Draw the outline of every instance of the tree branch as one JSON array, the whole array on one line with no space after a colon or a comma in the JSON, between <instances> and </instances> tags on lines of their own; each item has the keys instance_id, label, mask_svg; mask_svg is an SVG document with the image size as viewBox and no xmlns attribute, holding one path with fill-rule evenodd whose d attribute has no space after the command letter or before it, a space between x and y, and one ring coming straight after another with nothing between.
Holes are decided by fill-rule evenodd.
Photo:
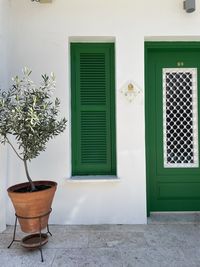
<instances>
[{"instance_id":1,"label":"tree branch","mask_svg":"<svg viewBox=\"0 0 200 267\"><path fill-rule=\"evenodd\" d=\"M20 160L21 159L23 162L23 159L16 150L14 146L12 144L6 136L5 140L6 139L8 143L12 148Z\"/></svg>"}]
</instances>

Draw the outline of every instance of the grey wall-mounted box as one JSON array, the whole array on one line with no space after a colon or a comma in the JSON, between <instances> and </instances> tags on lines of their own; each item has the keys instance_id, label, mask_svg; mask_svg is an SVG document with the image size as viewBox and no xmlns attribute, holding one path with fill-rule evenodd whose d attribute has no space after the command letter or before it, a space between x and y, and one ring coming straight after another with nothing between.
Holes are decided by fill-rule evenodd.
<instances>
[{"instance_id":1,"label":"grey wall-mounted box","mask_svg":"<svg viewBox=\"0 0 200 267\"><path fill-rule=\"evenodd\" d=\"M185 0L183 3L184 9L185 9L187 13L191 13L195 11L196 7L195 6L195 0Z\"/></svg>"}]
</instances>

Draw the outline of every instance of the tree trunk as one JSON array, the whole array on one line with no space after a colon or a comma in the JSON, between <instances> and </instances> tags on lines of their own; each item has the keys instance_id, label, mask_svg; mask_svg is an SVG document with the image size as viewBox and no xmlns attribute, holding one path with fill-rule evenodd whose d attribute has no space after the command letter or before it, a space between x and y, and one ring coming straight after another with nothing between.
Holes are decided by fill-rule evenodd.
<instances>
[{"instance_id":1,"label":"tree trunk","mask_svg":"<svg viewBox=\"0 0 200 267\"><path fill-rule=\"evenodd\" d=\"M23 159L24 163L26 175L31 187L31 191L36 191L36 188L30 176L28 170L27 161L25 158L24 161Z\"/></svg>"}]
</instances>

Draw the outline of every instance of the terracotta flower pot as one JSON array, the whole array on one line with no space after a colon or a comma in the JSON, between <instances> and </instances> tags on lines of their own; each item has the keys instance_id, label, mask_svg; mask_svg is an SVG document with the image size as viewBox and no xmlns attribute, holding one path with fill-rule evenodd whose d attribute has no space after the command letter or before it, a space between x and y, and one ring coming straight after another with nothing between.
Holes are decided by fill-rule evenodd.
<instances>
[{"instance_id":1,"label":"terracotta flower pot","mask_svg":"<svg viewBox=\"0 0 200 267\"><path fill-rule=\"evenodd\" d=\"M50 211L54 195L57 187L57 183L52 181L37 181L33 183L37 186L49 186L49 188L40 191L30 192L15 192L22 188L26 188L30 183L23 183L12 186L7 189L9 197L10 197L12 202L15 209L16 214L21 217L37 217L46 214ZM22 231L26 233L34 233L40 231L40 223L41 225L41 230L47 227L49 216L49 214L40 219L36 218L32 219L26 219L18 218Z\"/></svg>"}]
</instances>

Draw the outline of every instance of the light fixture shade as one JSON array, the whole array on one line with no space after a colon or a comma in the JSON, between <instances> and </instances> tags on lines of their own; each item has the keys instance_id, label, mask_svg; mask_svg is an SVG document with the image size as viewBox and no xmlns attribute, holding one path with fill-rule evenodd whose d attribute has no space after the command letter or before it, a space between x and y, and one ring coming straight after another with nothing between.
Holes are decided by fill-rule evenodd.
<instances>
[{"instance_id":1,"label":"light fixture shade","mask_svg":"<svg viewBox=\"0 0 200 267\"><path fill-rule=\"evenodd\" d=\"M53 0L30 0L34 2L34 1L40 3L52 3Z\"/></svg>"},{"instance_id":2,"label":"light fixture shade","mask_svg":"<svg viewBox=\"0 0 200 267\"><path fill-rule=\"evenodd\" d=\"M43 3L52 3L52 0L41 0L38 2Z\"/></svg>"},{"instance_id":3,"label":"light fixture shade","mask_svg":"<svg viewBox=\"0 0 200 267\"><path fill-rule=\"evenodd\" d=\"M185 9L187 13L191 13L195 11L196 7L195 6L195 0L186 0L183 2L184 8Z\"/></svg>"}]
</instances>

